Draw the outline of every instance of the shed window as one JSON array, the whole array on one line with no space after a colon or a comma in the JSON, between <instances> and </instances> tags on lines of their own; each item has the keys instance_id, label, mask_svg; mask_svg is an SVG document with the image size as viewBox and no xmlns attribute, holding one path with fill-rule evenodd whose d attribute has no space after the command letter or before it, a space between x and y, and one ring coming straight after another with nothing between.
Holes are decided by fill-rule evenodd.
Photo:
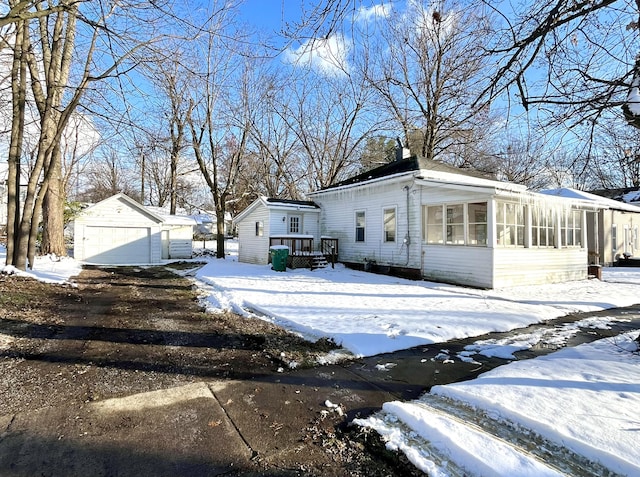
<instances>
[{"instance_id":1,"label":"shed window","mask_svg":"<svg viewBox=\"0 0 640 477\"><path fill-rule=\"evenodd\" d=\"M261 221L256 221L255 224L255 235L258 236L263 236L263 222Z\"/></svg>"},{"instance_id":2,"label":"shed window","mask_svg":"<svg viewBox=\"0 0 640 477\"><path fill-rule=\"evenodd\" d=\"M384 238L384 242L395 242L396 236L396 208L390 208L388 209L384 209L383 214Z\"/></svg>"},{"instance_id":3,"label":"shed window","mask_svg":"<svg viewBox=\"0 0 640 477\"><path fill-rule=\"evenodd\" d=\"M497 245L502 246L515 246L524 247L525 243L525 212L524 205L520 204L503 202L497 202L496 207L496 219Z\"/></svg>"},{"instance_id":4,"label":"shed window","mask_svg":"<svg viewBox=\"0 0 640 477\"><path fill-rule=\"evenodd\" d=\"M567 210L562 218L561 227L561 245L568 247L576 246L577 247L582 246L582 212L578 210Z\"/></svg>"},{"instance_id":5,"label":"shed window","mask_svg":"<svg viewBox=\"0 0 640 477\"><path fill-rule=\"evenodd\" d=\"M482 202L480 203L469 203L467 206L468 237L467 242L468 245L487 245L487 202Z\"/></svg>"},{"instance_id":6,"label":"shed window","mask_svg":"<svg viewBox=\"0 0 640 477\"><path fill-rule=\"evenodd\" d=\"M355 211L355 242L365 242L365 226L366 220L365 222L366 217L364 211Z\"/></svg>"},{"instance_id":7,"label":"shed window","mask_svg":"<svg viewBox=\"0 0 640 477\"><path fill-rule=\"evenodd\" d=\"M617 226L618 225L614 224L612 225L611 240L612 246L612 250L614 254L618 251L619 245L618 246L617 230Z\"/></svg>"},{"instance_id":8,"label":"shed window","mask_svg":"<svg viewBox=\"0 0 640 477\"><path fill-rule=\"evenodd\" d=\"M298 216L290 216L289 219L289 233L292 234L299 234L300 232L300 217Z\"/></svg>"}]
</instances>

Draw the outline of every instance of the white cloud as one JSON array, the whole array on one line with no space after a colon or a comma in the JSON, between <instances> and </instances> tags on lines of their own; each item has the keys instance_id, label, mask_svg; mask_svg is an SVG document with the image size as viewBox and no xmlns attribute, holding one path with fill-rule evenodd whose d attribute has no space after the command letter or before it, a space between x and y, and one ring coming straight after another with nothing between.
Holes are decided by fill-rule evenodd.
<instances>
[{"instance_id":1,"label":"white cloud","mask_svg":"<svg viewBox=\"0 0 640 477\"><path fill-rule=\"evenodd\" d=\"M291 64L307 66L327 75L339 75L347 73L349 69L347 57L349 50L349 46L343 35L333 35L325 39L312 39L304 43L298 48L290 48L286 50L285 57Z\"/></svg>"},{"instance_id":2,"label":"white cloud","mask_svg":"<svg viewBox=\"0 0 640 477\"><path fill-rule=\"evenodd\" d=\"M383 3L369 7L361 6L355 16L355 22L368 22L373 19L380 18L385 18L389 16L391 12L392 8L392 3L391 2L387 3Z\"/></svg>"}]
</instances>

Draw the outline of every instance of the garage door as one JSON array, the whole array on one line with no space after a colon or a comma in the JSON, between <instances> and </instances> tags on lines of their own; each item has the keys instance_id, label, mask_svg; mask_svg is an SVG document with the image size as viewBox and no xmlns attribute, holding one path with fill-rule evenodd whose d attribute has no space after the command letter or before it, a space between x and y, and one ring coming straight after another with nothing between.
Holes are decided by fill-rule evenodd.
<instances>
[{"instance_id":1,"label":"garage door","mask_svg":"<svg viewBox=\"0 0 640 477\"><path fill-rule=\"evenodd\" d=\"M84 241L85 261L100 264L133 264L150 263L150 229L146 227L110 227L86 226Z\"/></svg>"}]
</instances>

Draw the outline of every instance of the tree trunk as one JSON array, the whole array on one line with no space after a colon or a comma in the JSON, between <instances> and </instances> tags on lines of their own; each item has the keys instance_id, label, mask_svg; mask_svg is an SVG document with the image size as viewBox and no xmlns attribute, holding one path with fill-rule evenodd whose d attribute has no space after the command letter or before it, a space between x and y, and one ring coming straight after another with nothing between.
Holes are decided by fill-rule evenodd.
<instances>
[{"instance_id":1,"label":"tree trunk","mask_svg":"<svg viewBox=\"0 0 640 477\"><path fill-rule=\"evenodd\" d=\"M216 208L216 217L217 221L216 228L217 233L216 240L216 258L221 259L219 258L225 259L225 240L224 219L225 213L224 206L220 208Z\"/></svg>"},{"instance_id":2,"label":"tree trunk","mask_svg":"<svg viewBox=\"0 0 640 477\"><path fill-rule=\"evenodd\" d=\"M50 166L53 170L46 193L44 197L42 209L43 214L42 218L47 227L43 227L41 254L53 254L57 256L66 256L67 254L64 238L64 209L65 197L61 171L60 148L56 146ZM54 156L58 156L57 161Z\"/></svg>"},{"instance_id":3,"label":"tree trunk","mask_svg":"<svg viewBox=\"0 0 640 477\"><path fill-rule=\"evenodd\" d=\"M26 64L22 51L24 37L29 33L24 22L17 22L16 25L14 54L11 72L12 96L12 123L8 161L8 180L7 184L8 192L7 215L7 242L6 265L16 265L16 244L19 230L20 218L20 195L21 159L23 144L25 116L26 92Z\"/></svg>"}]
</instances>

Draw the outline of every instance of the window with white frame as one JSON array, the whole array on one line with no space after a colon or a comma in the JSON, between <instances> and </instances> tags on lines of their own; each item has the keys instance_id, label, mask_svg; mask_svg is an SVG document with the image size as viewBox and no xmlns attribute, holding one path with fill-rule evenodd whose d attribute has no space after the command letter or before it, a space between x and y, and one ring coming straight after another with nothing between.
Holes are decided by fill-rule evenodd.
<instances>
[{"instance_id":1,"label":"window with white frame","mask_svg":"<svg viewBox=\"0 0 640 477\"><path fill-rule=\"evenodd\" d=\"M487 245L487 202L480 202L478 203L471 203L467 204L467 245Z\"/></svg>"},{"instance_id":2,"label":"window with white frame","mask_svg":"<svg viewBox=\"0 0 640 477\"><path fill-rule=\"evenodd\" d=\"M496 202L496 231L497 235L496 240L498 246L508 246L525 247L525 207L523 204L506 202Z\"/></svg>"},{"instance_id":3,"label":"window with white frame","mask_svg":"<svg viewBox=\"0 0 640 477\"><path fill-rule=\"evenodd\" d=\"M475 245L486 246L488 225L487 218L487 202L477 202L479 203L448 204L429 206L424 205L422 209L423 219L423 239L426 244L464 245Z\"/></svg>"},{"instance_id":4,"label":"window with white frame","mask_svg":"<svg viewBox=\"0 0 640 477\"><path fill-rule=\"evenodd\" d=\"M256 221L255 224L255 235L258 236L263 236L263 222L261 221Z\"/></svg>"},{"instance_id":5,"label":"window with white frame","mask_svg":"<svg viewBox=\"0 0 640 477\"><path fill-rule=\"evenodd\" d=\"M618 246L617 228L617 224L613 224L612 227L611 234L611 238L612 250L614 254L616 253L619 247Z\"/></svg>"},{"instance_id":6,"label":"window with white frame","mask_svg":"<svg viewBox=\"0 0 640 477\"><path fill-rule=\"evenodd\" d=\"M444 239L443 205L438 205L436 206L423 206L423 222L424 226L423 237L425 242L429 244L444 244Z\"/></svg>"},{"instance_id":7,"label":"window with white frame","mask_svg":"<svg viewBox=\"0 0 640 477\"><path fill-rule=\"evenodd\" d=\"M533 207L532 212L532 246L543 247L555 247L555 234L554 215L552 210L541 207Z\"/></svg>"},{"instance_id":8,"label":"window with white frame","mask_svg":"<svg viewBox=\"0 0 640 477\"><path fill-rule=\"evenodd\" d=\"M582 246L582 211L576 210L568 210L565 211L561 220L561 246L570 247L576 246L577 247Z\"/></svg>"},{"instance_id":9,"label":"window with white frame","mask_svg":"<svg viewBox=\"0 0 640 477\"><path fill-rule=\"evenodd\" d=\"M454 205L445 205L446 229L446 243L451 244L464 245L465 242L464 237L464 204L456 204Z\"/></svg>"},{"instance_id":10,"label":"window with white frame","mask_svg":"<svg viewBox=\"0 0 640 477\"><path fill-rule=\"evenodd\" d=\"M383 210L383 224L384 242L395 242L396 238L396 208L388 208Z\"/></svg>"},{"instance_id":11,"label":"window with white frame","mask_svg":"<svg viewBox=\"0 0 640 477\"><path fill-rule=\"evenodd\" d=\"M355 211L355 242L365 242L365 230L366 218L365 211Z\"/></svg>"},{"instance_id":12,"label":"window with white frame","mask_svg":"<svg viewBox=\"0 0 640 477\"><path fill-rule=\"evenodd\" d=\"M290 216L289 219L289 228L288 233L291 234L299 234L300 232L300 217L298 216Z\"/></svg>"}]
</instances>

